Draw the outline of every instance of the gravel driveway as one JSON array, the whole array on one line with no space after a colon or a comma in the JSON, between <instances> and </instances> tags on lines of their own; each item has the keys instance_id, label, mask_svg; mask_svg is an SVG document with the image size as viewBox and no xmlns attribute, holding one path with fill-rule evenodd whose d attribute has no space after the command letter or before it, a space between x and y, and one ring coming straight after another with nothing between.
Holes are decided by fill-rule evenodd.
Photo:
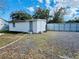
<instances>
[{"instance_id":1,"label":"gravel driveway","mask_svg":"<svg viewBox=\"0 0 79 59\"><path fill-rule=\"evenodd\" d=\"M58 54L63 55L67 55L69 57L75 56L75 53L79 52L79 32L58 32L48 31L47 33L39 34L28 34L21 40L14 44L9 46L4 49L0 50L5 52L10 50L11 51L15 51L12 53L18 52L22 54L28 54L26 53L30 50L28 49L31 49L35 50L36 53L37 50L40 51L38 50L42 51L46 52L49 56L51 54L52 55L51 51L53 50L51 49L56 50L52 52L55 54ZM52 57L51 56L47 58L51 59ZM54 55L56 56L56 58L53 59L57 59L57 57L58 56ZM45 55L44 53L43 55Z\"/></svg>"}]
</instances>

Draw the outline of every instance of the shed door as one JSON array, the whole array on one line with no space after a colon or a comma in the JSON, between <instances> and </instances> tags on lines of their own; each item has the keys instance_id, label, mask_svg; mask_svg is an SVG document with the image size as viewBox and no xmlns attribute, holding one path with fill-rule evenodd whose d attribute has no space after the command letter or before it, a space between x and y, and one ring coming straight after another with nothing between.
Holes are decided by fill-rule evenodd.
<instances>
[{"instance_id":1,"label":"shed door","mask_svg":"<svg viewBox=\"0 0 79 59\"><path fill-rule=\"evenodd\" d=\"M29 31L32 32L33 32L33 21L30 21L29 24L30 26Z\"/></svg>"}]
</instances>

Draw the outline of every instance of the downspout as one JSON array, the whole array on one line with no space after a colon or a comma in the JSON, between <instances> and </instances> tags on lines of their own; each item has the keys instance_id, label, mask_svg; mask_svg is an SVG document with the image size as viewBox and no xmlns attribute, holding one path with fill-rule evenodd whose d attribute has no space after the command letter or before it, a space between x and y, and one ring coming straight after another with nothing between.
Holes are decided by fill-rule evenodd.
<instances>
[{"instance_id":1,"label":"downspout","mask_svg":"<svg viewBox=\"0 0 79 59\"><path fill-rule=\"evenodd\" d=\"M13 23L13 27L15 27L15 20L13 20L12 23Z\"/></svg>"},{"instance_id":2,"label":"downspout","mask_svg":"<svg viewBox=\"0 0 79 59\"><path fill-rule=\"evenodd\" d=\"M47 33L47 28L48 18L46 18L46 31Z\"/></svg>"}]
</instances>

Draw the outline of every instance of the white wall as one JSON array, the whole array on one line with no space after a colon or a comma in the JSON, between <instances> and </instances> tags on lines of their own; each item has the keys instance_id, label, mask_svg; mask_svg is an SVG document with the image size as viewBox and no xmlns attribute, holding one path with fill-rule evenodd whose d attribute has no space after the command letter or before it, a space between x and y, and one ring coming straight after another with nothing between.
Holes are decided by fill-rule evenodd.
<instances>
[{"instance_id":1,"label":"white wall","mask_svg":"<svg viewBox=\"0 0 79 59\"><path fill-rule=\"evenodd\" d=\"M37 21L37 32L41 32L41 21Z\"/></svg>"},{"instance_id":2,"label":"white wall","mask_svg":"<svg viewBox=\"0 0 79 59\"><path fill-rule=\"evenodd\" d=\"M46 20L43 20L41 25L42 27L42 31L46 31Z\"/></svg>"},{"instance_id":3,"label":"white wall","mask_svg":"<svg viewBox=\"0 0 79 59\"><path fill-rule=\"evenodd\" d=\"M58 31L79 31L79 23L54 23L52 24L47 24L47 30L51 30Z\"/></svg>"},{"instance_id":4,"label":"white wall","mask_svg":"<svg viewBox=\"0 0 79 59\"><path fill-rule=\"evenodd\" d=\"M38 32L42 32L46 31L46 20L41 20L37 21L37 32L40 33Z\"/></svg>"},{"instance_id":5,"label":"white wall","mask_svg":"<svg viewBox=\"0 0 79 59\"><path fill-rule=\"evenodd\" d=\"M17 22L19 23L15 23L15 27L14 28L12 23L9 24L9 30L12 31L25 32L29 32L29 22Z\"/></svg>"},{"instance_id":6,"label":"white wall","mask_svg":"<svg viewBox=\"0 0 79 59\"><path fill-rule=\"evenodd\" d=\"M37 28L37 21L33 21L33 33L38 33Z\"/></svg>"},{"instance_id":7,"label":"white wall","mask_svg":"<svg viewBox=\"0 0 79 59\"><path fill-rule=\"evenodd\" d=\"M29 21L27 22L21 22L15 23L15 27L14 28L12 23L9 23L9 31L13 31L24 32L29 32L30 28L30 24ZM32 27L33 33L37 33L42 32L46 30L46 21L44 20L38 20L40 19L33 21L33 25L32 23L33 29Z\"/></svg>"},{"instance_id":8,"label":"white wall","mask_svg":"<svg viewBox=\"0 0 79 59\"><path fill-rule=\"evenodd\" d=\"M0 19L0 30L8 30L8 22L7 22L2 19Z\"/></svg>"}]
</instances>

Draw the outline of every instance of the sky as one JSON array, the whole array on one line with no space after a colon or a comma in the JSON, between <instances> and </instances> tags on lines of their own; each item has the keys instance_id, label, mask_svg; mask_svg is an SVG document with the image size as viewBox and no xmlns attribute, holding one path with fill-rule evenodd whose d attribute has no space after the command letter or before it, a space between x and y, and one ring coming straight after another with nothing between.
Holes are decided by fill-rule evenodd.
<instances>
[{"instance_id":1,"label":"sky","mask_svg":"<svg viewBox=\"0 0 79 59\"><path fill-rule=\"evenodd\" d=\"M78 7L79 3L79 0L0 0L0 18L2 18L9 21L12 20L10 18L10 14L13 12L21 10L21 11L25 11L30 14L32 15L35 11L35 8L36 10L39 6L40 7L44 9L49 9L50 11L50 15L53 15L55 10L60 8L63 7L65 8L67 13L65 14L64 19L67 20L71 19L75 17L79 17L79 5Z\"/></svg>"}]
</instances>

